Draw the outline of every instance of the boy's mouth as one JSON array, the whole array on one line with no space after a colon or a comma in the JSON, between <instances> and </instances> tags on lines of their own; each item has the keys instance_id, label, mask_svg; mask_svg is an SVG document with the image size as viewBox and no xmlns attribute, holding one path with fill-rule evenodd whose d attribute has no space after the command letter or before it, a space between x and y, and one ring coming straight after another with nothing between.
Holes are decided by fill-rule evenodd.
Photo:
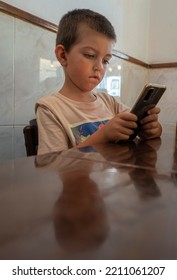
<instances>
[{"instance_id":1,"label":"boy's mouth","mask_svg":"<svg viewBox=\"0 0 177 280\"><path fill-rule=\"evenodd\" d=\"M98 76L90 76L89 78L97 80L99 82L100 81L100 77Z\"/></svg>"}]
</instances>

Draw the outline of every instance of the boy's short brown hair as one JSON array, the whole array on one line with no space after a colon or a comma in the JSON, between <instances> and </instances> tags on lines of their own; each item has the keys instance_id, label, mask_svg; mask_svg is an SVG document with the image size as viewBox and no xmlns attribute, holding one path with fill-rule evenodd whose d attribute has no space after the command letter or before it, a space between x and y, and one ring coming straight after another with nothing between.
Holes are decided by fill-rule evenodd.
<instances>
[{"instance_id":1,"label":"boy's short brown hair","mask_svg":"<svg viewBox=\"0 0 177 280\"><path fill-rule=\"evenodd\" d=\"M114 29L112 25L106 17L98 13L88 9L76 9L71 11L70 11L63 16L60 21L59 24L56 41L56 45L62 44L65 48L66 51L69 51L70 49L77 40L78 36L79 36L78 32L78 28L81 23L85 24L90 28L102 34L116 42L116 35Z\"/></svg>"}]
</instances>

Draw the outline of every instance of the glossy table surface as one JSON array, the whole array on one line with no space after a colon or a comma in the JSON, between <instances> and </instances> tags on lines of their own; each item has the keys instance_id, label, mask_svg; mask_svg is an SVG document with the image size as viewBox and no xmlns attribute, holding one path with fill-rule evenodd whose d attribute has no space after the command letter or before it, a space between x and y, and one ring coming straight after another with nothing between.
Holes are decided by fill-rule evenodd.
<instances>
[{"instance_id":1,"label":"glossy table surface","mask_svg":"<svg viewBox=\"0 0 177 280\"><path fill-rule=\"evenodd\" d=\"M174 124L165 124L161 139L150 140L145 142L139 141L128 143L99 145L82 149L72 149L68 151L41 156L24 158L4 162L0 164L0 259L125 259L177 259L177 147L176 128Z\"/></svg>"}]
</instances>

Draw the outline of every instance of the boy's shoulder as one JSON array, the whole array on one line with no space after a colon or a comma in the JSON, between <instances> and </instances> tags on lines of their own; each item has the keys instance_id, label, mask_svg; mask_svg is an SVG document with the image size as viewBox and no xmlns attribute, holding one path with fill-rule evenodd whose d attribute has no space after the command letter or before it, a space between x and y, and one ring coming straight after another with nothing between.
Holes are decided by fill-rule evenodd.
<instances>
[{"instance_id":1,"label":"boy's shoulder","mask_svg":"<svg viewBox=\"0 0 177 280\"><path fill-rule=\"evenodd\" d=\"M35 112L39 106L50 108L55 107L56 103L58 103L58 101L57 101L60 97L59 98L59 93L54 93L47 96L44 96L38 99L35 105Z\"/></svg>"},{"instance_id":2,"label":"boy's shoulder","mask_svg":"<svg viewBox=\"0 0 177 280\"><path fill-rule=\"evenodd\" d=\"M58 94L59 93L52 93L52 94L45 96L40 97L37 101L37 103L46 102L48 102L56 99Z\"/></svg>"}]
</instances>

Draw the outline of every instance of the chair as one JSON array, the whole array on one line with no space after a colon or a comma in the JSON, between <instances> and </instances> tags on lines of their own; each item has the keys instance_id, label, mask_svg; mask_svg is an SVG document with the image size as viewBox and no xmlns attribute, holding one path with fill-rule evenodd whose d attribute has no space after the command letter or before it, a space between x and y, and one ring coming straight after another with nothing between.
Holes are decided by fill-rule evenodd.
<instances>
[{"instance_id":1,"label":"chair","mask_svg":"<svg viewBox=\"0 0 177 280\"><path fill-rule=\"evenodd\" d=\"M25 142L26 152L27 156L37 155L38 141L38 129L36 119L34 119L29 122L29 125L26 125L23 129L24 136Z\"/></svg>"}]
</instances>

